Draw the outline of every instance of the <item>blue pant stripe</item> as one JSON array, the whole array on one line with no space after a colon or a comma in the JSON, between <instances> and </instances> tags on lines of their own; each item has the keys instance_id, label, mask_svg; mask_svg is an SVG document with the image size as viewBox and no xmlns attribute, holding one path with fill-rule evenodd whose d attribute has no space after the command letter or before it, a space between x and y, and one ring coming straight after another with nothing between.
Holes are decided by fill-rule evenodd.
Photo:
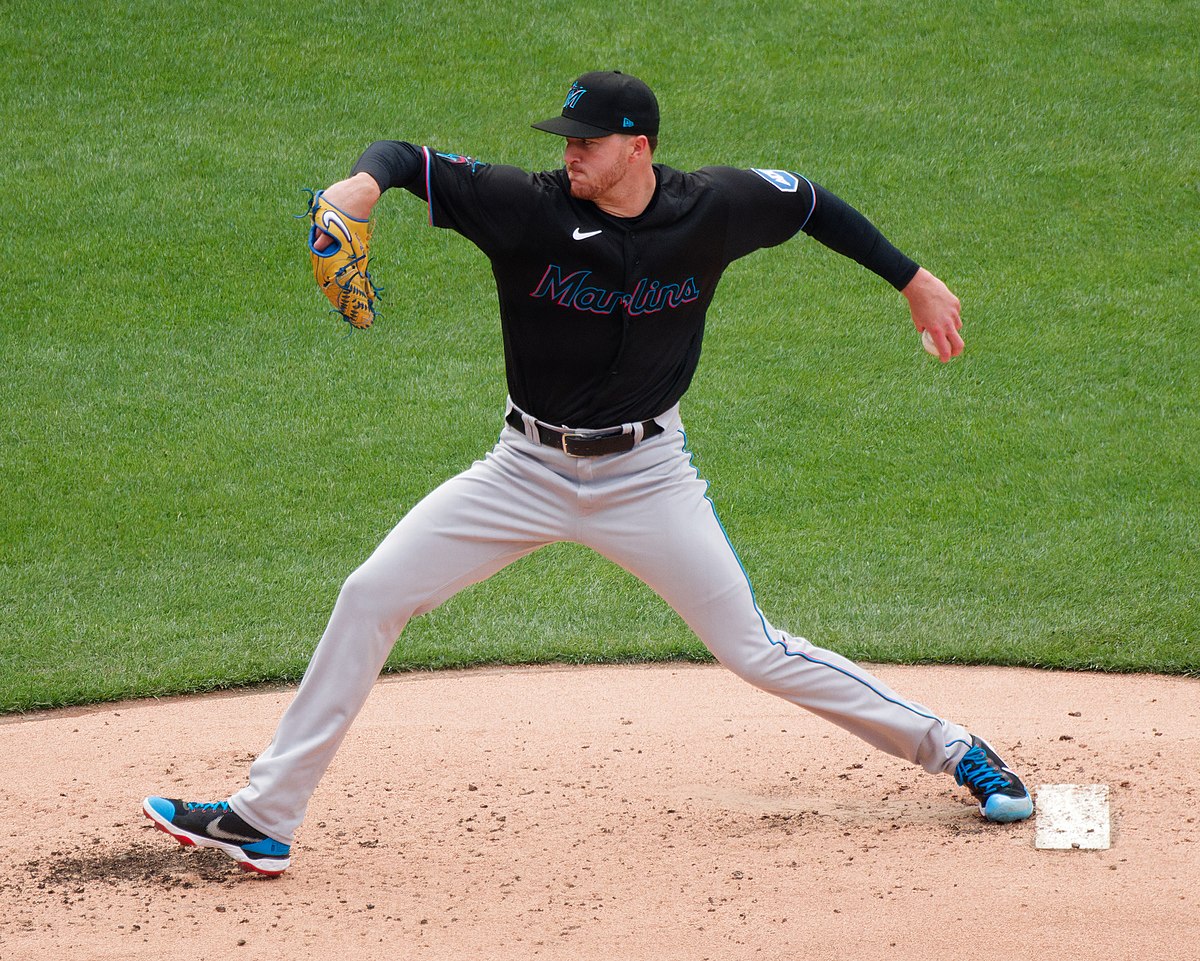
<instances>
[{"instance_id":1,"label":"blue pant stripe","mask_svg":"<svg viewBox=\"0 0 1200 961\"><path fill-rule=\"evenodd\" d=\"M686 432L680 428L680 433L683 437L684 449L689 455L689 464L696 473L697 478L705 484L704 498L708 501L714 517L746 581L765 639L772 645L780 648L787 657L799 657L809 662L838 672L864 686L881 699L910 711L915 715L942 723L942 719L934 715L921 712L908 702L887 696L880 691L866 680L840 667L801 651L790 651L780 639L772 637L764 615L757 602L752 582L717 512L714 501L708 494L708 482L702 478L692 459L693 453L687 446Z\"/></svg>"}]
</instances>

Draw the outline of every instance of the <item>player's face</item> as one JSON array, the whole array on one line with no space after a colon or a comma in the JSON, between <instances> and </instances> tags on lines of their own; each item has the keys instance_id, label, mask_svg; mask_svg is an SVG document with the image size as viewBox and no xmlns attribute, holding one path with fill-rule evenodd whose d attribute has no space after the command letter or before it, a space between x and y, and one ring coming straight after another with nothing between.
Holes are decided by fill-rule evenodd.
<instances>
[{"instance_id":1,"label":"player's face","mask_svg":"<svg viewBox=\"0 0 1200 961\"><path fill-rule=\"evenodd\" d=\"M564 161L570 181L572 197L593 201L603 196L619 185L629 170L630 142L633 138L620 135L613 135L596 139L567 138L564 153Z\"/></svg>"}]
</instances>

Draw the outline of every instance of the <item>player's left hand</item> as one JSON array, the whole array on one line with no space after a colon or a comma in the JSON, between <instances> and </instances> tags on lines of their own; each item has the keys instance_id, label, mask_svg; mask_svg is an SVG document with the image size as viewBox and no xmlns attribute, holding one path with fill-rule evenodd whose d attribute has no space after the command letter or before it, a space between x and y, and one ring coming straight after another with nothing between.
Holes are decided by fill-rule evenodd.
<instances>
[{"instance_id":1,"label":"player's left hand","mask_svg":"<svg viewBox=\"0 0 1200 961\"><path fill-rule=\"evenodd\" d=\"M917 273L902 292L908 301L914 325L919 333L928 331L942 363L946 363L963 352L964 342L959 332L962 326L960 301L941 280L924 268L920 268Z\"/></svg>"},{"instance_id":2,"label":"player's left hand","mask_svg":"<svg viewBox=\"0 0 1200 961\"><path fill-rule=\"evenodd\" d=\"M368 269L368 258L370 242L370 220L359 218L330 202L325 191L309 191L311 198L307 216L311 223L309 245L314 276L320 289L338 314L355 328L360 330L370 327L375 318L375 303L378 293Z\"/></svg>"},{"instance_id":3,"label":"player's left hand","mask_svg":"<svg viewBox=\"0 0 1200 961\"><path fill-rule=\"evenodd\" d=\"M340 210L359 220L365 221L370 219L373 208L380 198L383 190L369 173L361 172L348 178L332 184L322 192L328 202ZM318 234L312 245L319 253L335 242L333 237L322 230L318 230Z\"/></svg>"}]
</instances>

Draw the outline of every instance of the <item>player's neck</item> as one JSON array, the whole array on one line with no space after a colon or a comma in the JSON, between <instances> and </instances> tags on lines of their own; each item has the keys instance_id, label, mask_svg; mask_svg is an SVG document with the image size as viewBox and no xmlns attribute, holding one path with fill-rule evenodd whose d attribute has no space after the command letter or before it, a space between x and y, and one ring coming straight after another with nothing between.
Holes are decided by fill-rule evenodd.
<instances>
[{"instance_id":1,"label":"player's neck","mask_svg":"<svg viewBox=\"0 0 1200 961\"><path fill-rule=\"evenodd\" d=\"M653 168L650 164L635 169L608 192L594 199L595 205L609 215L624 218L632 218L641 215L647 208L652 200L657 187L657 180Z\"/></svg>"}]
</instances>

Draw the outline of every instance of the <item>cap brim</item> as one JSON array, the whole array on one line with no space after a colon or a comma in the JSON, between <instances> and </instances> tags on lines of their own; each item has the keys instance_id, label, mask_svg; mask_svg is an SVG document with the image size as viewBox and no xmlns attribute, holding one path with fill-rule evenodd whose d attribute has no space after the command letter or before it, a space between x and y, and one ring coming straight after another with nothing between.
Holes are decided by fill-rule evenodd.
<instances>
[{"instance_id":1,"label":"cap brim","mask_svg":"<svg viewBox=\"0 0 1200 961\"><path fill-rule=\"evenodd\" d=\"M599 138L612 135L614 131L608 130L561 116L557 116L541 122L532 124L533 128L564 137L575 138Z\"/></svg>"}]
</instances>

